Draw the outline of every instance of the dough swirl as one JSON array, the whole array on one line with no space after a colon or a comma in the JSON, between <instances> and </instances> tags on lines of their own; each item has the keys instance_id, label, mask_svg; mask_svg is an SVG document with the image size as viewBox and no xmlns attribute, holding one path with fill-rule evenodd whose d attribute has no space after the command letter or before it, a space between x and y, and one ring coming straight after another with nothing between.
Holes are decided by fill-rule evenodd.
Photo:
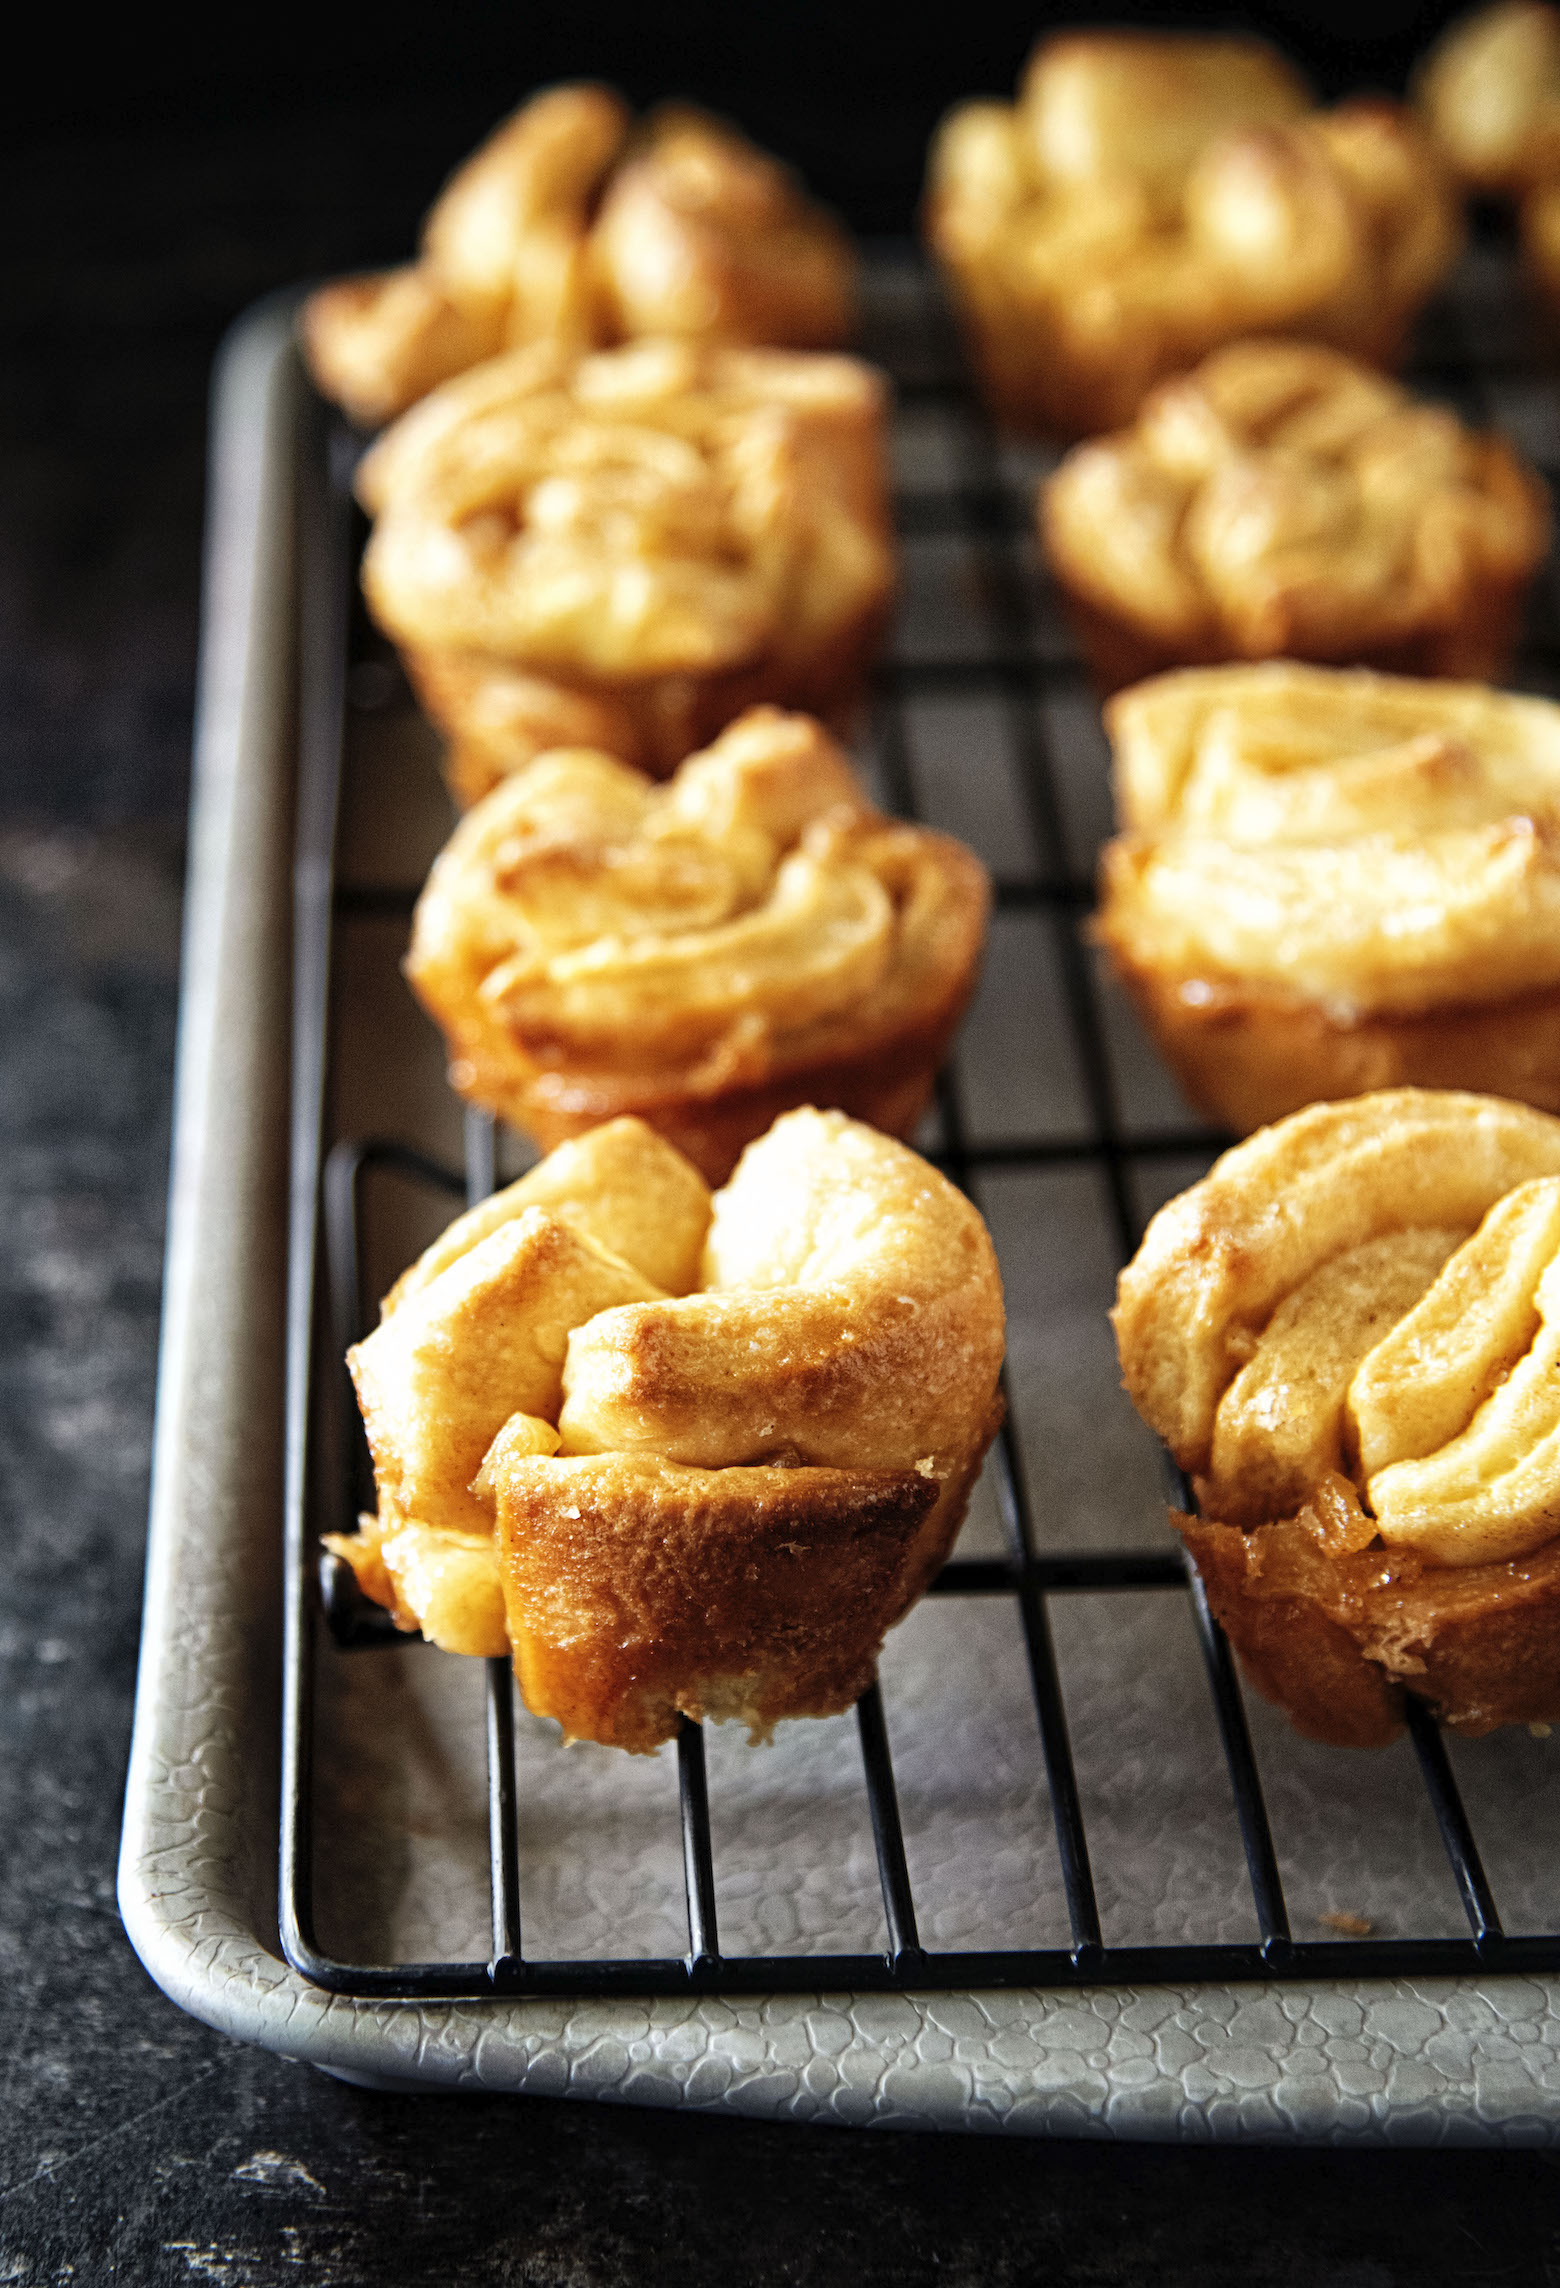
<instances>
[{"instance_id":1,"label":"dough swirl","mask_svg":"<svg viewBox=\"0 0 1560 2288\"><path fill-rule=\"evenodd\" d=\"M835 744L808 718L754 709L662 788L603 753L569 749L540 757L470 811L433 869L417 910L406 974L449 1038L455 1086L552 1143L575 1127L630 1109L655 1122L717 1179L787 1101L836 1101L902 1133L915 1125L940 1055L972 987L988 907L984 870L959 843L876 813Z\"/></svg>"}]
</instances>

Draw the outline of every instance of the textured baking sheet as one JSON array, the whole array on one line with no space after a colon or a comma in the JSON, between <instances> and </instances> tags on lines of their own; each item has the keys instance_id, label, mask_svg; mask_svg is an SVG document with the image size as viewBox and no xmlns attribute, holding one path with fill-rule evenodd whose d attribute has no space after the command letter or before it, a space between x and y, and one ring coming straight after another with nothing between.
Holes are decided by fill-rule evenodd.
<instances>
[{"instance_id":1,"label":"textured baking sheet","mask_svg":"<svg viewBox=\"0 0 1560 2288\"><path fill-rule=\"evenodd\" d=\"M233 340L219 386L178 1123L146 1630L121 1879L126 1922L150 1969L183 2004L233 2031L362 2079L540 2089L795 2116L1132 2135L1548 2139L1560 2114L1556 1989L1538 1981L644 2003L493 2002L422 2009L328 1998L282 1966L275 1943L277 1568L291 582L289 495L297 382L284 307L257 314ZM485 1953L488 1859L479 1674L420 1645L348 1655L319 1651L318 1911L321 1943L349 1960ZM1189 1617L1176 1594L1055 1597L1052 1611L1107 1941L1229 1939L1255 1936L1237 1829ZM924 1940L935 1946L1059 1944L1067 1927L1017 1618L1001 1600L925 1605L890 1639L882 1679ZM1104 1312L1115 1270L1100 1179L1082 1162L982 1180L1009 1291L1013 1396L1041 1546L1142 1546L1164 1531L1154 1448L1120 1394ZM439 1045L397 975L406 924L382 894L414 884L448 823L422 726L370 660L353 673L341 878L368 895L338 923L330 1125L336 1134L391 1133L457 1161L460 1119L441 1079ZM708 1743L719 1913L726 1951L841 1951L881 1944L881 1904L851 1725L791 1725L765 1750L718 1729ZM522 1902L528 1954L670 1954L686 1943L673 1763L558 1745L553 1727L521 1717L518 1741ZM1325 1936L1324 1914L1367 1916L1381 1936L1455 1935L1465 1927L1407 1747L1361 1757L1307 1746L1257 1703L1251 1718L1297 1936ZM1062 784L1065 851L1035 850L1004 716L977 686L928 691L908 701L908 753L922 812L972 841L1001 880L1045 866L1086 879L1106 815L1100 730L1035 571L1038 640L1060 669L1043 705ZM1000 914L981 996L958 1053L966 1117L976 1139L1083 1140L1087 1124L1046 917ZM899 480L933 528L909 543L898 652L908 662L969 657L992 639L978 560L934 513L968 469L956 410L913 399L899 426ZM1553 1928L1560 1909L1553 1760L1560 1747L1516 1732L1453 1750L1510 1930ZM1127 1134L1185 1126L1186 1113L1119 1007L1108 1032ZM914 265L874 267L875 316L902 372L939 354ZM427 1203L386 1184L370 1237L381 1278L426 1236ZM1156 1159L1139 1166L1145 1211L1198 1168ZM998 1547L990 1502L976 1501L963 1551ZM1004 464L1015 488L1029 485L1044 459L1025 451Z\"/></svg>"}]
</instances>

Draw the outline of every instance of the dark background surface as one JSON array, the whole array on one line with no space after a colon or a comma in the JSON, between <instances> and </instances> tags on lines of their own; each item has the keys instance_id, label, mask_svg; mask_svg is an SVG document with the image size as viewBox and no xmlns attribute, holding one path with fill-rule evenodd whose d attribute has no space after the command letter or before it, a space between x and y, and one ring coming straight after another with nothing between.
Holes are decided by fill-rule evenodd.
<instances>
[{"instance_id":1,"label":"dark background surface","mask_svg":"<svg viewBox=\"0 0 1560 2288\"><path fill-rule=\"evenodd\" d=\"M153 1388L198 591L206 377L230 318L274 284L403 254L441 174L528 85L558 74L599 72L640 98L690 92L731 112L794 160L862 228L908 228L927 129L950 98L1008 88L1034 28L1030 11L989 5L915 22L814 4L741 10L703 0L668 19L601 10L468 11L437 29L405 7L225 18L176 49L128 13L100 40L65 15L41 28L49 55L0 85L8 158L0 307L0 965L5 1051L0 1088L0 1473L10 1517L0 1603L0 2283L377 2283L816 2283L1239 2282L1379 2288L1398 2282L1560 2283L1560 2165L1541 2155L1349 2155L1045 2146L797 2130L524 2101L388 2100L234 2045L185 2018L148 1983L119 1930L112 1884L135 1664ZM1346 39L1294 5L1267 19L1327 89L1393 82L1445 10L1356 10Z\"/></svg>"}]
</instances>

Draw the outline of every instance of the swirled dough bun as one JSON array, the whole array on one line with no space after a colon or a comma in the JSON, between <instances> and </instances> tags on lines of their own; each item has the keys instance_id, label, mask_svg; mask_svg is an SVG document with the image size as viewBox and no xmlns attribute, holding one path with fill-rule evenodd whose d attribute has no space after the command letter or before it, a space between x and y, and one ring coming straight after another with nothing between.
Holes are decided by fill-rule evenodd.
<instances>
[{"instance_id":1,"label":"swirled dough bun","mask_svg":"<svg viewBox=\"0 0 1560 2288\"><path fill-rule=\"evenodd\" d=\"M911 1150L842 1115L802 1108L775 1123L713 1200L695 1169L642 1122L623 1118L561 1148L526 1177L456 1222L389 1294L378 1329L349 1354L374 1461L380 1507L356 1537L330 1537L367 1594L447 1649L493 1656L511 1648L526 1704L574 1736L645 1750L674 1734L681 1715L742 1718L760 1736L782 1717L838 1712L869 1683L884 1633L921 1593L947 1555L999 1416L1004 1317L995 1253L977 1209Z\"/></svg>"},{"instance_id":2,"label":"swirled dough bun","mask_svg":"<svg viewBox=\"0 0 1560 2288\"><path fill-rule=\"evenodd\" d=\"M883 383L854 359L768 350L712 350L661 339L579 358L547 345L496 359L436 391L379 440L359 469L359 494L376 520L362 569L370 610L399 646L427 711L456 744L456 787L471 796L552 743L565 716L581 737L661 775L750 705L766 699L840 716L854 708L891 599L893 556L886 500Z\"/></svg>"},{"instance_id":3,"label":"swirled dough bun","mask_svg":"<svg viewBox=\"0 0 1560 2288\"><path fill-rule=\"evenodd\" d=\"M1089 435L1130 422L1149 389L1241 334L1286 332L1330 343L1376 363L1396 360L1414 316L1455 256L1461 237L1456 198L1427 136L1400 105L1361 100L1321 113L1290 66L1258 40L1118 32L1054 34L1034 50L1016 106L973 102L951 113L933 147L927 202L927 235L948 277L987 395L1002 420L1064 437Z\"/></svg>"},{"instance_id":4,"label":"swirled dough bun","mask_svg":"<svg viewBox=\"0 0 1560 2288\"><path fill-rule=\"evenodd\" d=\"M1415 400L1392 382L1328 348L1267 340L1238 343L1152 393L1132 429L1073 449L1044 489L1039 507L1043 542L1098 683L1108 691L1165 667L1281 657L1333 664L1359 663L1407 673L1496 678L1504 671L1517 634L1524 595L1549 543L1548 494L1539 476L1496 434L1469 431L1448 408Z\"/></svg>"},{"instance_id":5,"label":"swirled dough bun","mask_svg":"<svg viewBox=\"0 0 1560 2288\"><path fill-rule=\"evenodd\" d=\"M1299 1112L1229 1151L1206 1178L1159 1212L1120 1282L1114 1320L1126 1386L1139 1411L1193 1478L1201 1516L1175 1520L1253 1681L1310 1735L1342 1744L1375 1745L1397 1732L1405 1690L1466 1733L1560 1716L1560 1120L1490 1096L1402 1088Z\"/></svg>"},{"instance_id":6,"label":"swirled dough bun","mask_svg":"<svg viewBox=\"0 0 1560 2288\"><path fill-rule=\"evenodd\" d=\"M668 107L637 130L620 98L599 86L570 84L539 94L506 120L450 181L427 218L418 262L386 273L334 283L311 296L302 316L303 343L316 384L363 426L378 426L474 363L534 341L555 341L577 350L655 334L734 344L824 349L847 339L854 325L855 262L843 233L805 197L792 175L727 126L687 107Z\"/></svg>"},{"instance_id":7,"label":"swirled dough bun","mask_svg":"<svg viewBox=\"0 0 1560 2288\"><path fill-rule=\"evenodd\" d=\"M1188 1099L1222 1126L1241 1134L1310 1102L1402 1084L1475 1088L1560 1112L1560 706L1479 686L1278 664L1176 672L1122 692L1107 708L1122 834L1103 852L1097 933Z\"/></svg>"},{"instance_id":8,"label":"swirled dough bun","mask_svg":"<svg viewBox=\"0 0 1560 2288\"><path fill-rule=\"evenodd\" d=\"M470 810L433 868L416 911L406 976L448 1037L453 1085L550 1146L617 1113L650 1121L717 1182L782 1109L809 1101L837 1105L895 1134L912 1132L976 979L990 894L984 869L962 843L876 812L834 741L809 717L753 709L661 787L604 753L572 748L541 756Z\"/></svg>"}]
</instances>

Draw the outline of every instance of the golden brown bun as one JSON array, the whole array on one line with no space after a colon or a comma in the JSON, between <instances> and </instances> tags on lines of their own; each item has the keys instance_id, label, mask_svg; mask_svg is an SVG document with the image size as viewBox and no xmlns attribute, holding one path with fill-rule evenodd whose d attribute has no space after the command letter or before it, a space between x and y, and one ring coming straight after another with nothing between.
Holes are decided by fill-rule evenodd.
<instances>
[{"instance_id":1,"label":"golden brown bun","mask_svg":"<svg viewBox=\"0 0 1560 2288\"><path fill-rule=\"evenodd\" d=\"M976 979L990 893L980 862L951 838L891 821L872 808L842 753L811 718L756 708L661 788L607 755L580 749L550 753L504 781L464 818L431 872L416 912L406 975L450 1042L452 1084L550 1146L619 1113L650 1121L717 1182L781 1111L808 1101L836 1105L897 1134L912 1131Z\"/></svg>"},{"instance_id":2,"label":"golden brown bun","mask_svg":"<svg viewBox=\"0 0 1560 2288\"><path fill-rule=\"evenodd\" d=\"M937 1489L913 1471L748 1467L707 1470L618 1455L572 1460L505 1459L500 1445L488 1473L497 1513L501 1574L518 1681L529 1709L555 1717L568 1737L596 1739L631 1750L651 1750L676 1732L679 1716L740 1719L761 1738L782 1718L834 1714L851 1706L871 1681L900 1576Z\"/></svg>"},{"instance_id":3,"label":"golden brown bun","mask_svg":"<svg viewBox=\"0 0 1560 2288\"><path fill-rule=\"evenodd\" d=\"M1153 385L1243 333L1287 333L1331 343L1374 362L1395 362L1416 312L1449 266L1461 241L1456 201L1428 139L1401 106L1370 100L1312 112L1307 89L1277 55L1255 40L1114 32L1053 35L1034 51L1017 107L977 102L953 112L934 143L927 203L927 235L947 274L987 394L1000 418L1016 427L1079 437L1128 423Z\"/></svg>"},{"instance_id":4,"label":"golden brown bun","mask_svg":"<svg viewBox=\"0 0 1560 2288\"><path fill-rule=\"evenodd\" d=\"M1560 175L1560 10L1537 0L1504 0L1459 20L1439 39L1418 76L1415 94L1440 149L1463 183L1480 192L1519 195Z\"/></svg>"},{"instance_id":5,"label":"golden brown bun","mask_svg":"<svg viewBox=\"0 0 1560 2288\"><path fill-rule=\"evenodd\" d=\"M854 359L770 350L709 350L665 340L577 358L547 345L498 358L436 391L379 440L359 469L359 493L377 521L364 560L364 589L375 618L398 641L424 705L457 746L456 790L479 787L530 761L564 724L661 776L748 706L767 700L839 716L856 703L890 603L894 572L884 462L882 379Z\"/></svg>"},{"instance_id":6,"label":"golden brown bun","mask_svg":"<svg viewBox=\"0 0 1560 2288\"><path fill-rule=\"evenodd\" d=\"M642 1750L673 1734L680 1714L741 1717L762 1734L781 1716L836 1712L868 1683L881 1639L943 1564L1001 1412L1002 1294L992 1243L974 1206L908 1149L840 1114L804 1109L776 1123L712 1201L696 1171L641 1122L625 1119L594 1131L458 1221L390 1291L379 1327L350 1354L373 1455L380 1509L355 1538L330 1537L367 1594L447 1649L491 1655L512 1644L526 1704L578 1735Z\"/></svg>"},{"instance_id":7,"label":"golden brown bun","mask_svg":"<svg viewBox=\"0 0 1560 2288\"><path fill-rule=\"evenodd\" d=\"M1104 851L1098 936L1190 1101L1239 1134L1312 1102L1401 1085L1472 1088L1560 1111L1560 707L1478 686L1279 664L1170 673L1119 695L1107 709L1122 834Z\"/></svg>"},{"instance_id":8,"label":"golden brown bun","mask_svg":"<svg viewBox=\"0 0 1560 2288\"><path fill-rule=\"evenodd\" d=\"M1400 1688L1427 1698L1448 1721L1468 1731L1560 1715L1560 1122L1490 1097L1404 1089L1304 1111L1249 1139L1157 1216L1120 1282L1114 1319L1126 1386L1139 1410L1194 1480L1201 1518L1175 1520L1255 1681L1315 1737L1372 1745L1397 1729Z\"/></svg>"},{"instance_id":9,"label":"golden brown bun","mask_svg":"<svg viewBox=\"0 0 1560 2288\"><path fill-rule=\"evenodd\" d=\"M1516 636L1524 594L1549 542L1548 494L1539 476L1497 435L1468 431L1448 409L1416 401L1390 381L1330 349L1266 339L1235 344L1152 392L1133 428L1074 449L1042 491L1039 520L1047 554L1102 690L1165 667L1278 657L1494 680L1504 669Z\"/></svg>"},{"instance_id":10,"label":"golden brown bun","mask_svg":"<svg viewBox=\"0 0 1560 2288\"><path fill-rule=\"evenodd\" d=\"M855 315L854 258L842 233L805 196L791 174L718 121L682 106L654 115L636 137L624 103L606 88L575 84L546 91L511 116L452 178L427 218L420 260L401 270L334 283L310 297L301 319L305 352L317 385L363 426L376 426L404 411L440 383L507 349L543 340L576 350L652 335L736 344L825 349L849 338Z\"/></svg>"}]
</instances>

